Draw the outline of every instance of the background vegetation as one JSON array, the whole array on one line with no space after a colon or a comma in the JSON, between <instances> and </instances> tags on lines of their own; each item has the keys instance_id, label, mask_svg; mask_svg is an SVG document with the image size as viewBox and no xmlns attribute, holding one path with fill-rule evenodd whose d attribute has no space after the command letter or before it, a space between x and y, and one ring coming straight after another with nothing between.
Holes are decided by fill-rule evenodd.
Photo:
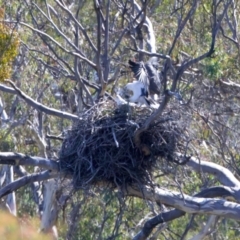
<instances>
[{"instance_id":1,"label":"background vegetation","mask_svg":"<svg viewBox=\"0 0 240 240\"><path fill-rule=\"evenodd\" d=\"M185 0L181 1L167 0L161 1L105 0L99 1L43 0L26 0L12 1L1 1L0 22L0 111L1 116L0 137L0 161L2 165L0 182L2 186L0 193L4 205L8 206L11 213L22 219L26 216L31 219L41 216L46 208L43 180L52 177L59 180L58 175L49 175L44 179L45 169L56 169L38 164L37 160L42 159L57 161L63 138L74 122L96 103L102 100L106 101L115 96L115 90L133 79L127 64L129 58L146 61L153 56L158 59L162 88L160 99L160 107L156 112L159 116L167 112L176 114L175 122L187 125L184 136L187 145L181 154L185 157L192 156L195 160L180 164L162 159L155 171L153 180L156 185L156 196L144 195L129 190L129 194L107 187L96 187L74 191L71 187L71 181L61 181L61 187L54 196L57 200L50 209L57 208L57 219L49 220L48 228L40 222L42 230L48 232L55 225L58 230L59 239L215 239L239 239L240 164L239 123L240 104L239 59L239 28L240 2L233 0ZM39 179L30 181L22 188L10 188L9 192L4 188L21 177L30 178L32 173L39 174ZM183 105L174 97L168 95L167 90L181 94ZM169 212L177 209L179 216L174 218ZM36 156L31 163L27 162L29 156ZM168 213L169 220L163 219L163 213ZM205 191L208 195L195 196ZM22 162L15 163L20 157ZM205 203L204 197L208 197Z\"/></svg>"}]
</instances>

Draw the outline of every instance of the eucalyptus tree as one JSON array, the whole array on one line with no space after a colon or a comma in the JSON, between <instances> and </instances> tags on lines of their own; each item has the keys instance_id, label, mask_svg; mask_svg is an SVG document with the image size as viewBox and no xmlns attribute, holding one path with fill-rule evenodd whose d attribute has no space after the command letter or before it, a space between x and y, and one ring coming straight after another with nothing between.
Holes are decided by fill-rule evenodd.
<instances>
[{"instance_id":1,"label":"eucalyptus tree","mask_svg":"<svg viewBox=\"0 0 240 240\"><path fill-rule=\"evenodd\" d=\"M201 239L212 234L223 240L226 234L237 234L240 219L239 157L238 131L239 99L238 67L239 57L238 26L239 4L235 0L189 1L162 1L106 0L98 1L22 0L2 2L5 10L4 24L14 29L18 34L20 41L19 53L12 65L12 76L0 84L2 95L0 100L1 118L1 143L0 164L15 166L10 169L10 180L5 183L6 165L2 169L0 197L11 194L13 200L17 190L30 184L32 196L42 220L41 229L47 232L55 225L57 216L63 214L61 209L68 209L66 239L84 238L101 239L146 239L150 236L154 239ZM113 99L117 88L122 86L132 78L127 64L129 58L146 62L149 58L156 58L160 65L159 74L161 81L161 96L159 100L160 105L136 131L134 137L136 144L154 121L167 112L174 112L176 121L186 125L184 134L185 144L172 161L165 161L154 171L153 186L143 185L139 187L127 186L123 192L100 186L97 190L66 191L66 186L70 189L71 182L63 183L60 179L65 178L72 179L59 167L58 154L67 130L90 109L103 100ZM231 232L224 231L220 218L230 223ZM18 212L14 200L6 203L12 212ZM65 234L59 224L60 235ZM182 220L174 220L180 217L184 219L185 227Z\"/></svg>"}]
</instances>

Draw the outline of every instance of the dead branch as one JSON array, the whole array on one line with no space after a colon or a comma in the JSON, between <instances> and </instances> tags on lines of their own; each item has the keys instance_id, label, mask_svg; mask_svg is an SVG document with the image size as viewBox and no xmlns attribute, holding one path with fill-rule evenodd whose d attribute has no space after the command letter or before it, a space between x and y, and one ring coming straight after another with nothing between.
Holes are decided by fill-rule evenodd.
<instances>
[{"instance_id":1,"label":"dead branch","mask_svg":"<svg viewBox=\"0 0 240 240\"><path fill-rule=\"evenodd\" d=\"M39 111L41 111L47 114L71 120L75 120L79 119L79 117L75 115L65 112L57 110L53 108L50 108L34 100L30 97L21 91L12 81L8 80L6 82L10 83L13 88L10 88L4 85L0 84L0 91L2 91L7 92L12 94L16 94L23 99L26 103Z\"/></svg>"},{"instance_id":2,"label":"dead branch","mask_svg":"<svg viewBox=\"0 0 240 240\"><path fill-rule=\"evenodd\" d=\"M221 166L218 164L211 162L210 162L199 160L193 157L192 156L186 164L198 172L206 172L212 174L217 177L218 181L222 184L229 187L236 187L238 188L240 184L231 171L226 168ZM240 199L239 196L238 199Z\"/></svg>"},{"instance_id":3,"label":"dead branch","mask_svg":"<svg viewBox=\"0 0 240 240\"><path fill-rule=\"evenodd\" d=\"M4 164L18 166L18 165L33 166L37 166L46 169L59 171L59 166L58 162L51 160L46 159L41 157L32 157L21 153L5 152L0 152L0 164Z\"/></svg>"},{"instance_id":4,"label":"dead branch","mask_svg":"<svg viewBox=\"0 0 240 240\"><path fill-rule=\"evenodd\" d=\"M166 212L163 212L145 222L144 226L143 227L139 233L132 239L135 240L146 240L157 225L164 223L169 222L177 218L179 218L185 215L187 213L178 209L174 209ZM211 198L218 197L226 197L231 195L231 193L230 193L223 188L219 187L213 187L215 188L211 188L205 189L198 193L193 196L196 197Z\"/></svg>"},{"instance_id":5,"label":"dead branch","mask_svg":"<svg viewBox=\"0 0 240 240\"><path fill-rule=\"evenodd\" d=\"M0 198L1 198L7 195L12 192L17 190L22 187L28 184L38 181L43 181L48 179L55 178L60 175L58 174L60 173L53 172L49 170L43 172L31 174L18 179L4 187L0 189Z\"/></svg>"},{"instance_id":6,"label":"dead branch","mask_svg":"<svg viewBox=\"0 0 240 240\"><path fill-rule=\"evenodd\" d=\"M127 189L127 196L133 196L146 199L151 201L155 201L166 205L174 207L187 213L205 214L212 215L222 216L236 220L240 220L240 204L220 199L205 198L199 197L194 197L165 189L155 187L153 192L152 188L151 188L145 186L140 189L129 187Z\"/></svg>"}]
</instances>

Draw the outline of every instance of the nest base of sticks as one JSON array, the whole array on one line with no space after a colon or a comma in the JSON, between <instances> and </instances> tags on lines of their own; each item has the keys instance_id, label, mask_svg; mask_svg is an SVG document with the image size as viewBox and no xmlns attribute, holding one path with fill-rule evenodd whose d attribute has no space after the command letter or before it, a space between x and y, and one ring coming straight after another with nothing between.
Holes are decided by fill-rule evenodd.
<instances>
[{"instance_id":1,"label":"nest base of sticks","mask_svg":"<svg viewBox=\"0 0 240 240\"><path fill-rule=\"evenodd\" d=\"M181 134L181 129L179 129L172 119L169 113L163 115L154 121L147 130L141 133L140 138L140 144L136 145L134 141L134 133L142 127L153 111L147 108L133 107L126 105L115 107L114 102L108 101L97 105L83 114L82 119L75 123L65 138L59 156L61 170L72 175L75 189L86 188L101 183L107 183L114 187L121 187L134 184L147 184L151 183L152 172L156 170L157 162L162 160L173 161L175 152L178 147Z\"/></svg>"}]
</instances>

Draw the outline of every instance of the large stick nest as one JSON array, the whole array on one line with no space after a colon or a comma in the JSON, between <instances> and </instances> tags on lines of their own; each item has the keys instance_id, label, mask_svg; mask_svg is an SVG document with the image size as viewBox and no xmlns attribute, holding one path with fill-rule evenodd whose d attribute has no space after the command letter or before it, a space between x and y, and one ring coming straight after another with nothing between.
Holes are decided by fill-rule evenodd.
<instances>
[{"instance_id":1,"label":"large stick nest","mask_svg":"<svg viewBox=\"0 0 240 240\"><path fill-rule=\"evenodd\" d=\"M140 144L136 145L134 141L134 133L142 126L152 113L151 109L134 107L126 105L116 108L112 102L108 102L96 106L83 114L82 119L75 123L71 130L68 131L62 146L59 157L62 171L72 175L75 188L79 188L88 187L93 184L104 183L109 183L113 186L122 186L128 184L146 184L151 182L151 176L157 165L157 162L163 159L170 161L174 161L174 154L180 145L180 138L182 130L173 120L175 118L169 113L162 116L153 122L149 128L140 135Z\"/></svg>"}]
</instances>

